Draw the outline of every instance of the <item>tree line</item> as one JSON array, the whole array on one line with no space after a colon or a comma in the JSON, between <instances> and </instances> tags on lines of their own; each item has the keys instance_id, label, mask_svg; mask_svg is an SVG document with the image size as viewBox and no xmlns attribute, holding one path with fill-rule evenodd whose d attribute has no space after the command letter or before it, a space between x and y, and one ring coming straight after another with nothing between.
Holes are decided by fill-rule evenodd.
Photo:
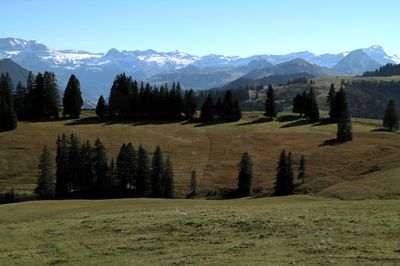
<instances>
[{"instance_id":1,"label":"tree line","mask_svg":"<svg viewBox=\"0 0 400 266\"><path fill-rule=\"evenodd\" d=\"M387 64L374 71L368 71L363 74L364 77L378 76L383 77L393 76L400 75L400 64L394 65L396 64L389 64L391 63Z\"/></svg>"},{"instance_id":2,"label":"tree line","mask_svg":"<svg viewBox=\"0 0 400 266\"><path fill-rule=\"evenodd\" d=\"M88 141L81 143L76 135L72 134L68 137L64 133L57 138L56 165L54 174L52 159L47 146L44 147L40 157L39 170L35 192L40 199L96 198L129 197L157 197L170 198L174 197L174 184L172 163L168 156L164 161L161 148L157 147L153 154L151 162L147 151L140 145L136 151L131 143L122 144L116 162L112 159L108 161L105 148L100 139L96 139L93 146Z\"/></svg>"},{"instance_id":3,"label":"tree line","mask_svg":"<svg viewBox=\"0 0 400 266\"><path fill-rule=\"evenodd\" d=\"M204 121L211 121L215 119L226 121L239 121L242 115L238 100L233 98L234 96L231 90L224 91L223 97L219 97L215 103L213 97L212 93L208 93L208 95L201 106L200 119Z\"/></svg>"}]
</instances>

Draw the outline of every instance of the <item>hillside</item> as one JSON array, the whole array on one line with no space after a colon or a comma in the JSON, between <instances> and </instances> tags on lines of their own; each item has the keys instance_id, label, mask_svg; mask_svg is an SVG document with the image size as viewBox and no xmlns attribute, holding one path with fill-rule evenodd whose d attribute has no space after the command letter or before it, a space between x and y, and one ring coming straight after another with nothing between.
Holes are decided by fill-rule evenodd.
<instances>
[{"instance_id":1,"label":"hillside","mask_svg":"<svg viewBox=\"0 0 400 266\"><path fill-rule=\"evenodd\" d=\"M400 233L397 216L399 200L338 201L306 196L287 197L260 199L247 199L220 201L190 200L129 199L92 201L44 201L4 205L0 206L0 265L186 265L190 264L203 265L327 265L398 265L400 260L398 236Z\"/></svg>"},{"instance_id":2,"label":"hillside","mask_svg":"<svg viewBox=\"0 0 400 266\"><path fill-rule=\"evenodd\" d=\"M11 60L9 59L2 59L4 60L0 60L0 74L8 72L10 76L14 86L16 86L20 81L22 84L26 84L29 72L28 70L22 67Z\"/></svg>"},{"instance_id":3,"label":"hillside","mask_svg":"<svg viewBox=\"0 0 400 266\"><path fill-rule=\"evenodd\" d=\"M74 121L69 120L53 122L20 122L16 131L0 133L0 190L4 191L13 188L18 192L31 193L34 187L39 155L44 145L49 145L54 160L56 136L61 133L69 134L73 132L83 141L88 139L93 143L97 136L104 142L109 158L116 157L122 143L132 142L137 147L140 143L151 153L157 145L171 158L174 168L177 197L184 197L188 192L190 174L193 169L198 173L198 188L200 197L212 192L216 188L236 188L237 166L241 154L247 150L252 157L254 164L254 188L260 187L268 193L272 191L279 152L284 148L293 152L296 170L300 155L304 153L307 163L307 182L301 186L300 191L322 196L347 199L382 198L399 197L400 185L398 181L400 151L399 134L380 131L381 121L367 120L355 120L353 125L354 133L354 141L339 146L320 146L324 141L335 137L337 125L327 124L308 125L302 120L298 120L296 116L288 114L281 116L280 121L266 122L260 112L245 113L241 121L237 122L213 125L149 122L117 121L108 123L94 118L88 112L82 120Z\"/></svg>"},{"instance_id":4,"label":"hillside","mask_svg":"<svg viewBox=\"0 0 400 266\"><path fill-rule=\"evenodd\" d=\"M351 52L333 67L333 70L344 73L348 75L360 75L367 71L375 70L381 66L381 64L372 59L368 54L363 51L364 50L359 49Z\"/></svg>"}]
</instances>

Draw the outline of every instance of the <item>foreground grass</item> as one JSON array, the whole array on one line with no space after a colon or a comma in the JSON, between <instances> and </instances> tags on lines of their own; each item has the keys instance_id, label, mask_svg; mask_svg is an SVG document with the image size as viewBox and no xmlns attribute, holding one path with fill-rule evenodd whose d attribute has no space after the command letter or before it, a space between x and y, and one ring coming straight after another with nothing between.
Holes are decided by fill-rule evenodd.
<instances>
[{"instance_id":1,"label":"foreground grass","mask_svg":"<svg viewBox=\"0 0 400 266\"><path fill-rule=\"evenodd\" d=\"M52 201L20 203L0 206L0 265L49 265L53 264L80 265L184 265L191 264L214 265L282 265L292 264L307 265L400 265L400 255L399 200L384 200L344 201L306 196L281 197L280 198L246 199L223 201L137 199L92 201Z\"/></svg>"}]
</instances>

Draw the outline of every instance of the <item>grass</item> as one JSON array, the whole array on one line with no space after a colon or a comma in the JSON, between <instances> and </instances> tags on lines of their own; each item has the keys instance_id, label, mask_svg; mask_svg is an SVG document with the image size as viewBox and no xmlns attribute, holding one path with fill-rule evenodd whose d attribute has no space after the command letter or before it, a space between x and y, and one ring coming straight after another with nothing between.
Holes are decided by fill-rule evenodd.
<instances>
[{"instance_id":1,"label":"grass","mask_svg":"<svg viewBox=\"0 0 400 266\"><path fill-rule=\"evenodd\" d=\"M226 200L228 201L136 199L91 201L50 201L18 203L0 206L0 265L175 265L286 265L290 264L305 265L400 265L400 255L399 200L379 200L345 201L307 196L292 196L277 198Z\"/></svg>"},{"instance_id":2,"label":"grass","mask_svg":"<svg viewBox=\"0 0 400 266\"><path fill-rule=\"evenodd\" d=\"M59 133L76 133L82 141L89 139L92 143L99 136L107 148L109 158L116 157L122 143L132 142L136 147L142 143L151 153L158 144L165 153L171 156L174 167L177 197L182 197L187 193L190 179L190 174L193 169L198 172L198 189L201 195L215 188L236 187L237 166L242 152L248 151L254 162L254 186L270 190L274 182L275 170L280 150L284 148L293 152L296 167L301 154L305 154L307 171L306 182L302 188L316 195L349 199L382 198L400 197L399 171L400 149L399 134L381 131L378 120L354 119L354 141L336 146L320 146L324 141L335 137L336 125L325 123L310 125L290 114L282 114L278 121L267 122L259 112L245 112L242 120L237 122L212 125L185 124L181 122L171 123L141 123L130 121L121 121L114 123L106 123L93 118L93 113L85 113L83 120L77 121L68 120L53 122L20 122L16 131L0 133L0 191L6 191L12 187L18 192L31 193L34 187L39 155L43 145L48 145L54 159L55 153L55 140Z\"/></svg>"}]
</instances>

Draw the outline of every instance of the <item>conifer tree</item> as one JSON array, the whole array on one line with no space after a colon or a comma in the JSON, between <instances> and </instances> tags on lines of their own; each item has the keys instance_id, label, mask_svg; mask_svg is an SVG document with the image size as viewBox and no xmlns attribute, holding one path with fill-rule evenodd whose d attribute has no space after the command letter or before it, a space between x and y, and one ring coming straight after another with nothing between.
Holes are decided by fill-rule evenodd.
<instances>
[{"instance_id":1,"label":"conifer tree","mask_svg":"<svg viewBox=\"0 0 400 266\"><path fill-rule=\"evenodd\" d=\"M58 119L59 115L59 107L60 105L59 94L56 77L54 73L45 71L43 75L43 96L44 104L43 102L44 111L44 115L43 117L47 119L52 118L52 117Z\"/></svg>"},{"instance_id":2,"label":"conifer tree","mask_svg":"<svg viewBox=\"0 0 400 266\"><path fill-rule=\"evenodd\" d=\"M93 195L89 195L95 192L94 181L94 171L93 166L94 162L93 157L93 150L88 140L87 142L81 145L79 153L80 160L79 161L80 165L78 174L79 176L77 182L76 188L78 196L86 198Z\"/></svg>"},{"instance_id":3,"label":"conifer tree","mask_svg":"<svg viewBox=\"0 0 400 266\"><path fill-rule=\"evenodd\" d=\"M14 96L14 105L16 114L19 121L26 120L27 116L27 106L24 105L26 104L28 95L26 87L25 87L19 82L16 88Z\"/></svg>"},{"instance_id":4,"label":"conifer tree","mask_svg":"<svg viewBox=\"0 0 400 266\"><path fill-rule=\"evenodd\" d=\"M68 177L69 172L68 153L68 149L67 138L65 134L59 135L57 141L56 167L56 188L55 190L56 194L56 198L63 199L67 197L68 192L69 176Z\"/></svg>"},{"instance_id":5,"label":"conifer tree","mask_svg":"<svg viewBox=\"0 0 400 266\"><path fill-rule=\"evenodd\" d=\"M81 163L80 142L78 138L75 134L71 134L68 140L68 178L70 182L69 188L70 186L72 192L76 194L79 190L80 186L80 169Z\"/></svg>"},{"instance_id":6,"label":"conifer tree","mask_svg":"<svg viewBox=\"0 0 400 266\"><path fill-rule=\"evenodd\" d=\"M213 99L211 93L208 93L207 97L202 106L200 116L201 120L205 121L209 121L214 119L215 113L215 108L213 103Z\"/></svg>"},{"instance_id":7,"label":"conifer tree","mask_svg":"<svg viewBox=\"0 0 400 266\"><path fill-rule=\"evenodd\" d=\"M250 155L246 152L244 152L241 157L241 159L239 165L238 186L238 196L240 196L244 197L249 195L251 191L253 173L252 168L253 164Z\"/></svg>"},{"instance_id":8,"label":"conifer tree","mask_svg":"<svg viewBox=\"0 0 400 266\"><path fill-rule=\"evenodd\" d=\"M12 95L12 90L13 86L10 77L8 73L4 74L1 74L0 81L0 131L6 131L15 129L17 126L17 118L14 107L14 101Z\"/></svg>"},{"instance_id":9,"label":"conifer tree","mask_svg":"<svg viewBox=\"0 0 400 266\"><path fill-rule=\"evenodd\" d=\"M193 90L192 89L190 90L185 92L184 99L183 98L184 106L184 112L186 117L189 118L193 118L196 112L197 107L197 103L195 95Z\"/></svg>"},{"instance_id":10,"label":"conifer tree","mask_svg":"<svg viewBox=\"0 0 400 266\"><path fill-rule=\"evenodd\" d=\"M299 113L300 117L305 113L305 103L306 97L303 92L303 94L297 93L297 94L293 100L293 107L292 112L295 113Z\"/></svg>"},{"instance_id":11,"label":"conifer tree","mask_svg":"<svg viewBox=\"0 0 400 266\"><path fill-rule=\"evenodd\" d=\"M304 184L305 170L305 162L304 155L301 155L300 160L298 172L298 179L301 179L303 184Z\"/></svg>"},{"instance_id":12,"label":"conifer tree","mask_svg":"<svg viewBox=\"0 0 400 266\"><path fill-rule=\"evenodd\" d=\"M164 169L164 162L162 156L161 147L157 146L152 159L151 179L152 195L154 197L160 197L162 196L163 186L162 181L162 177Z\"/></svg>"},{"instance_id":13,"label":"conifer tree","mask_svg":"<svg viewBox=\"0 0 400 266\"><path fill-rule=\"evenodd\" d=\"M311 88L308 92L305 106L306 106L305 114L308 119L310 123L314 123L318 121L319 119L319 109L315 94L313 89Z\"/></svg>"},{"instance_id":14,"label":"conifer tree","mask_svg":"<svg viewBox=\"0 0 400 266\"><path fill-rule=\"evenodd\" d=\"M351 118L348 111L348 107L346 99L346 95L344 90L345 89L341 88L336 95L335 99L335 103L338 108L339 111L340 109L340 115L339 119L337 123L337 140L338 142L342 142L351 141L352 139L352 125Z\"/></svg>"},{"instance_id":15,"label":"conifer tree","mask_svg":"<svg viewBox=\"0 0 400 266\"><path fill-rule=\"evenodd\" d=\"M69 80L66 88L64 92L63 103L63 114L64 116L68 115L74 118L79 118L79 117L81 113L81 108L83 104L83 100L81 95L80 82L73 73Z\"/></svg>"},{"instance_id":16,"label":"conifer tree","mask_svg":"<svg viewBox=\"0 0 400 266\"><path fill-rule=\"evenodd\" d=\"M116 164L115 176L118 183L118 188L120 193L125 193L126 190L128 185L128 167L127 163L128 159L127 158L126 145L127 144L123 143L118 154Z\"/></svg>"},{"instance_id":17,"label":"conifer tree","mask_svg":"<svg viewBox=\"0 0 400 266\"><path fill-rule=\"evenodd\" d=\"M169 156L168 156L165 162L164 172L163 175L163 179L162 177L164 188L163 192L163 197L166 198L173 198L174 196L174 177L172 165L170 160Z\"/></svg>"},{"instance_id":18,"label":"conifer tree","mask_svg":"<svg viewBox=\"0 0 400 266\"><path fill-rule=\"evenodd\" d=\"M347 112L347 105L345 93L343 87L341 87L339 91L335 94L333 101L331 103L331 107L329 115L330 115L330 119L335 122L338 122L342 115L342 112Z\"/></svg>"},{"instance_id":19,"label":"conifer tree","mask_svg":"<svg viewBox=\"0 0 400 266\"><path fill-rule=\"evenodd\" d=\"M293 178L294 180L293 168L292 153L290 152L288 153L287 162L287 186L289 194L292 194L294 189L294 183Z\"/></svg>"},{"instance_id":20,"label":"conifer tree","mask_svg":"<svg viewBox=\"0 0 400 266\"><path fill-rule=\"evenodd\" d=\"M191 197L193 197L197 195L197 175L195 170L192 170L191 174L190 183L190 192L188 196Z\"/></svg>"},{"instance_id":21,"label":"conifer tree","mask_svg":"<svg viewBox=\"0 0 400 266\"><path fill-rule=\"evenodd\" d=\"M140 144L138 151L138 155L137 174L137 186L136 186L138 194L145 197L150 196L151 192L152 192L150 176L149 161L148 154L147 156L147 152Z\"/></svg>"},{"instance_id":22,"label":"conifer tree","mask_svg":"<svg viewBox=\"0 0 400 266\"><path fill-rule=\"evenodd\" d=\"M137 179L137 155L135 150L132 144L128 143L126 147L125 153L126 159L126 177L128 184L128 188L131 190L135 187Z\"/></svg>"},{"instance_id":23,"label":"conifer tree","mask_svg":"<svg viewBox=\"0 0 400 266\"><path fill-rule=\"evenodd\" d=\"M25 98L24 105L25 108L24 113L26 117L25 118L26 120L30 119L35 115L31 114L33 113L33 109L32 104L33 104L32 100L34 99L34 88L35 78L31 71L30 70L28 76L27 81L26 92L27 94Z\"/></svg>"},{"instance_id":24,"label":"conifer tree","mask_svg":"<svg viewBox=\"0 0 400 266\"><path fill-rule=\"evenodd\" d=\"M240 109L239 101L237 100L235 100L233 106L233 120L236 121L240 120L242 116L241 107Z\"/></svg>"},{"instance_id":25,"label":"conifer tree","mask_svg":"<svg viewBox=\"0 0 400 266\"><path fill-rule=\"evenodd\" d=\"M41 156L40 155L39 172L37 178L37 185L35 189L35 193L38 195L39 199L53 199L55 194L54 177L52 166L52 163L49 151L47 147L48 146L44 146Z\"/></svg>"},{"instance_id":26,"label":"conifer tree","mask_svg":"<svg viewBox=\"0 0 400 266\"><path fill-rule=\"evenodd\" d=\"M292 161L290 152L288 157L286 154L286 151L282 149L280 156L280 157L277 168L277 173L276 180L274 186L274 195L279 196L289 195L293 193L293 180Z\"/></svg>"},{"instance_id":27,"label":"conifer tree","mask_svg":"<svg viewBox=\"0 0 400 266\"><path fill-rule=\"evenodd\" d=\"M329 106L329 114L331 121L336 121L335 112L335 103L336 93L335 88L333 82L330 87L327 99L327 102Z\"/></svg>"},{"instance_id":28,"label":"conifer tree","mask_svg":"<svg viewBox=\"0 0 400 266\"><path fill-rule=\"evenodd\" d=\"M387 105L386 112L385 110L385 115L383 121L383 126L387 128L391 131L394 129L399 129L399 116L397 111L395 102L394 100L390 100Z\"/></svg>"},{"instance_id":29,"label":"conifer tree","mask_svg":"<svg viewBox=\"0 0 400 266\"><path fill-rule=\"evenodd\" d=\"M102 118L108 113L108 109L105 101L103 96L101 95L96 106L96 115Z\"/></svg>"},{"instance_id":30,"label":"conifer tree","mask_svg":"<svg viewBox=\"0 0 400 266\"><path fill-rule=\"evenodd\" d=\"M93 176L94 176L96 192L102 197L110 195L112 185L111 178L109 175L108 162L105 148L103 144L99 138L97 138L94 143L93 156Z\"/></svg>"},{"instance_id":31,"label":"conifer tree","mask_svg":"<svg viewBox=\"0 0 400 266\"><path fill-rule=\"evenodd\" d=\"M278 115L277 114L275 103L275 93L271 85L269 85L267 90L265 104L265 116L271 117L270 118L271 120Z\"/></svg>"}]
</instances>

